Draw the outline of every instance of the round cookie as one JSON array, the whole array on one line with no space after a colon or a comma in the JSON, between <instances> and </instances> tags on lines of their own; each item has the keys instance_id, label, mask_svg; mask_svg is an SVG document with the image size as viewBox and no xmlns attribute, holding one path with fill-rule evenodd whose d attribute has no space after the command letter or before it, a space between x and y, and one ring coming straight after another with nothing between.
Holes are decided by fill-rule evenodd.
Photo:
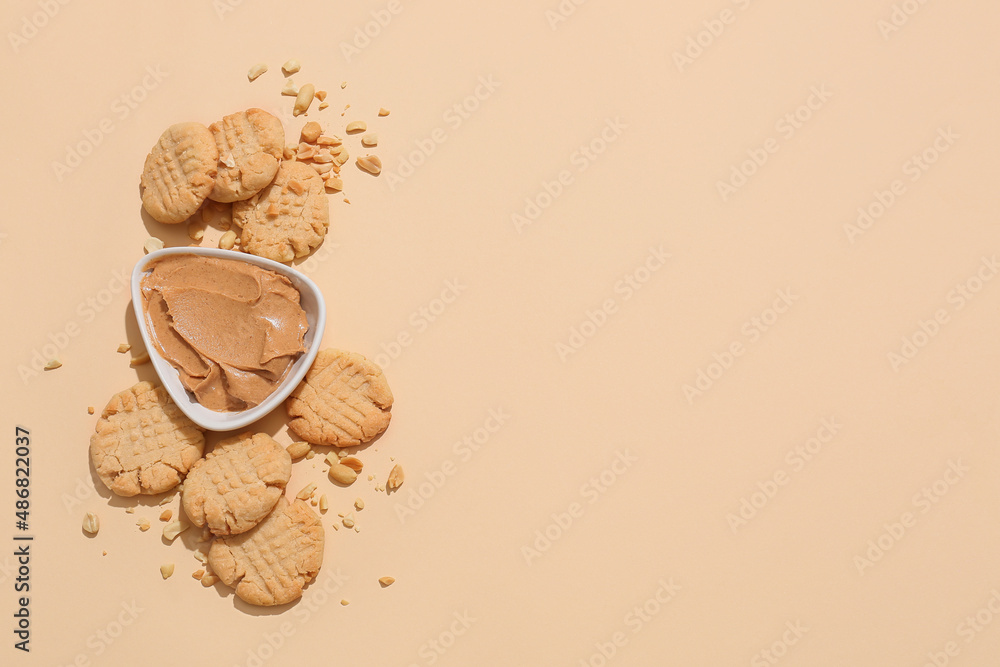
<instances>
[{"instance_id":1,"label":"round cookie","mask_svg":"<svg viewBox=\"0 0 1000 667\"><path fill-rule=\"evenodd\" d=\"M165 130L146 158L140 182L141 196L144 209L157 221L165 223L179 223L188 219L200 206L212 190L216 179L219 154L215 140L207 127L195 122L174 124Z\"/></svg>"},{"instance_id":2,"label":"round cookie","mask_svg":"<svg viewBox=\"0 0 1000 667\"><path fill-rule=\"evenodd\" d=\"M270 512L281 497L291 474L291 457L283 447L266 434L249 432L221 441L202 459L195 463L187 474L182 495L182 504L185 512L195 526L207 526L214 535L235 535L253 528Z\"/></svg>"},{"instance_id":3,"label":"round cookie","mask_svg":"<svg viewBox=\"0 0 1000 667\"><path fill-rule=\"evenodd\" d=\"M253 108L229 115L209 126L217 146L219 155L218 171L213 188L208 197L216 202L231 202L247 199L261 190L274 179L283 154L284 134L281 122L274 116L260 109Z\"/></svg>"},{"instance_id":4,"label":"round cookie","mask_svg":"<svg viewBox=\"0 0 1000 667\"><path fill-rule=\"evenodd\" d=\"M233 203L233 222L242 228L241 250L283 263L307 255L322 243L329 225L329 207L322 179L315 170L300 161L283 161L278 168L274 181L260 192L246 200Z\"/></svg>"},{"instance_id":5,"label":"round cookie","mask_svg":"<svg viewBox=\"0 0 1000 667\"><path fill-rule=\"evenodd\" d=\"M120 496L151 495L167 491L180 484L184 475L202 456L205 442L203 431L187 418L170 398L165 389L148 382L141 382L113 396L103 411L90 441L90 456L97 474L109 489Z\"/></svg>"},{"instance_id":6,"label":"round cookie","mask_svg":"<svg viewBox=\"0 0 1000 667\"><path fill-rule=\"evenodd\" d=\"M290 395L286 402L286 409L290 419L289 426L300 438L314 444L344 447L361 444L372 440L386 429L390 421L393 396L380 367L359 354L333 349L320 351L303 381Z\"/></svg>"},{"instance_id":7,"label":"round cookie","mask_svg":"<svg viewBox=\"0 0 1000 667\"><path fill-rule=\"evenodd\" d=\"M234 588L237 596L249 604L268 606L285 604L301 597L304 586L315 578L322 564L324 549L324 530L316 513L302 499L290 503L282 496L270 514L254 528L240 535L214 538L207 557L211 569L226 584Z\"/></svg>"}]
</instances>

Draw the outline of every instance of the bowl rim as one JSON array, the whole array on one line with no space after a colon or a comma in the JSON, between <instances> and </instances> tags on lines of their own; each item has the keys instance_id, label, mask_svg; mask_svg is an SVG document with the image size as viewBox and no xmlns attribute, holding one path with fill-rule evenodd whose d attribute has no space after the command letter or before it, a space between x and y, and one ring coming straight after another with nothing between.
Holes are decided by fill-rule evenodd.
<instances>
[{"instance_id":1,"label":"bowl rim","mask_svg":"<svg viewBox=\"0 0 1000 667\"><path fill-rule=\"evenodd\" d=\"M181 411L198 426L210 431L230 431L239 429L266 416L276 409L299 384L312 365L320 349L326 321L326 305L321 291L315 282L296 269L272 260L237 251L195 246L183 246L159 249L138 260L132 270L130 287L133 310L144 345L159 379ZM218 412L209 409L197 402L181 383L177 371L156 349L146 321L141 290L141 280L153 262L164 257L185 254L240 261L274 271L290 279L302 297L307 291L316 304L314 317L310 319L310 311L303 305L308 320L314 319L305 335L306 351L297 359L279 387L259 405L239 412Z\"/></svg>"}]
</instances>

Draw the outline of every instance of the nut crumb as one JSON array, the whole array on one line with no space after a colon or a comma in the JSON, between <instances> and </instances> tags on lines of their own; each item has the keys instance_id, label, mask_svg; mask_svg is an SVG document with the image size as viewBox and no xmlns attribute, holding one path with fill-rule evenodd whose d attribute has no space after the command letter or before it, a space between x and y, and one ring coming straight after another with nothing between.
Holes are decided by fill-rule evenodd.
<instances>
[{"instance_id":1,"label":"nut crumb","mask_svg":"<svg viewBox=\"0 0 1000 667\"><path fill-rule=\"evenodd\" d=\"M203 565L207 565L208 561L207 555L198 548L193 554L196 559Z\"/></svg>"},{"instance_id":2,"label":"nut crumb","mask_svg":"<svg viewBox=\"0 0 1000 667\"><path fill-rule=\"evenodd\" d=\"M373 474L369 474L368 476L368 480L371 481L374 479L374 475Z\"/></svg>"},{"instance_id":3,"label":"nut crumb","mask_svg":"<svg viewBox=\"0 0 1000 667\"><path fill-rule=\"evenodd\" d=\"M394 578L390 576L385 576L378 579L379 583L383 588L389 586L395 582Z\"/></svg>"},{"instance_id":4,"label":"nut crumb","mask_svg":"<svg viewBox=\"0 0 1000 667\"><path fill-rule=\"evenodd\" d=\"M355 526L355 522L353 514L349 514L341 520L345 528L352 528Z\"/></svg>"},{"instance_id":5,"label":"nut crumb","mask_svg":"<svg viewBox=\"0 0 1000 667\"><path fill-rule=\"evenodd\" d=\"M131 345L127 343L120 343L117 349L117 352L123 354L127 352L131 349Z\"/></svg>"},{"instance_id":6,"label":"nut crumb","mask_svg":"<svg viewBox=\"0 0 1000 667\"><path fill-rule=\"evenodd\" d=\"M201 584L205 587L209 587L213 585L219 581L218 577L210 572L206 572L201 579Z\"/></svg>"},{"instance_id":7,"label":"nut crumb","mask_svg":"<svg viewBox=\"0 0 1000 667\"><path fill-rule=\"evenodd\" d=\"M345 89L347 85L347 83L346 81L342 81L340 85L341 89Z\"/></svg>"},{"instance_id":8,"label":"nut crumb","mask_svg":"<svg viewBox=\"0 0 1000 667\"><path fill-rule=\"evenodd\" d=\"M363 132L367 130L367 124L363 121L352 121L346 126L345 131L349 134Z\"/></svg>"},{"instance_id":9,"label":"nut crumb","mask_svg":"<svg viewBox=\"0 0 1000 667\"><path fill-rule=\"evenodd\" d=\"M364 156L356 159L357 165L362 169L376 176L380 174L382 166L381 160L376 156Z\"/></svg>"},{"instance_id":10,"label":"nut crumb","mask_svg":"<svg viewBox=\"0 0 1000 667\"><path fill-rule=\"evenodd\" d=\"M297 147L286 146L283 150L283 159L288 160L294 160L296 157Z\"/></svg>"},{"instance_id":11,"label":"nut crumb","mask_svg":"<svg viewBox=\"0 0 1000 667\"><path fill-rule=\"evenodd\" d=\"M312 496L316 489L316 483L311 483L301 489L296 496L297 499L304 500L308 499Z\"/></svg>"},{"instance_id":12,"label":"nut crumb","mask_svg":"<svg viewBox=\"0 0 1000 667\"><path fill-rule=\"evenodd\" d=\"M163 511L159 517L160 522L165 522L169 521L172 517L172 510L168 509Z\"/></svg>"},{"instance_id":13,"label":"nut crumb","mask_svg":"<svg viewBox=\"0 0 1000 667\"><path fill-rule=\"evenodd\" d=\"M52 370L60 368L62 364L59 360L55 359L51 359L44 365L44 370Z\"/></svg>"},{"instance_id":14,"label":"nut crumb","mask_svg":"<svg viewBox=\"0 0 1000 667\"><path fill-rule=\"evenodd\" d=\"M289 445L286 449L292 459L295 460L303 458L312 451L309 443L304 441L298 441L300 442L295 442Z\"/></svg>"},{"instance_id":15,"label":"nut crumb","mask_svg":"<svg viewBox=\"0 0 1000 667\"><path fill-rule=\"evenodd\" d=\"M315 95L316 99L320 100L321 102L326 100L327 94L328 94L326 90L319 90L315 92Z\"/></svg>"},{"instance_id":16,"label":"nut crumb","mask_svg":"<svg viewBox=\"0 0 1000 667\"><path fill-rule=\"evenodd\" d=\"M337 524L333 524L332 526L334 529L339 531L339 526Z\"/></svg>"},{"instance_id":17,"label":"nut crumb","mask_svg":"<svg viewBox=\"0 0 1000 667\"><path fill-rule=\"evenodd\" d=\"M202 578L205 574L205 570L203 569L198 569L192 573L192 577L197 580L201 580Z\"/></svg>"},{"instance_id":18,"label":"nut crumb","mask_svg":"<svg viewBox=\"0 0 1000 667\"><path fill-rule=\"evenodd\" d=\"M136 367L140 366L149 362L150 360L149 354L144 352L144 353L138 356L131 358L129 363L130 367Z\"/></svg>"},{"instance_id":19,"label":"nut crumb","mask_svg":"<svg viewBox=\"0 0 1000 667\"><path fill-rule=\"evenodd\" d=\"M173 563L169 563L160 566L160 570L162 577L164 580L170 577L174 572L175 567Z\"/></svg>"},{"instance_id":20,"label":"nut crumb","mask_svg":"<svg viewBox=\"0 0 1000 667\"><path fill-rule=\"evenodd\" d=\"M179 519L165 525L162 532L162 537L168 541L172 541L181 533L192 525L186 521ZM195 554L197 558L200 551L196 551Z\"/></svg>"},{"instance_id":21,"label":"nut crumb","mask_svg":"<svg viewBox=\"0 0 1000 667\"><path fill-rule=\"evenodd\" d=\"M314 98L315 92L314 84L304 84L299 90L293 108L293 116L298 116L306 113Z\"/></svg>"},{"instance_id":22,"label":"nut crumb","mask_svg":"<svg viewBox=\"0 0 1000 667\"><path fill-rule=\"evenodd\" d=\"M288 185L289 189L297 195L301 196L306 190L305 186L301 182L297 180L289 180Z\"/></svg>"},{"instance_id":23,"label":"nut crumb","mask_svg":"<svg viewBox=\"0 0 1000 667\"><path fill-rule=\"evenodd\" d=\"M258 78L268 70L268 66L264 63L258 63L250 68L247 75L250 82L254 81Z\"/></svg>"},{"instance_id":24,"label":"nut crumb","mask_svg":"<svg viewBox=\"0 0 1000 667\"><path fill-rule=\"evenodd\" d=\"M381 107L378 112L378 116L382 117L387 116L391 113L390 112L389 110L383 107Z\"/></svg>"},{"instance_id":25,"label":"nut crumb","mask_svg":"<svg viewBox=\"0 0 1000 667\"><path fill-rule=\"evenodd\" d=\"M145 242L143 247L146 254L148 254L161 249L164 247L164 242L160 239L156 237L149 237Z\"/></svg>"},{"instance_id":26,"label":"nut crumb","mask_svg":"<svg viewBox=\"0 0 1000 667\"><path fill-rule=\"evenodd\" d=\"M91 535L95 535L99 532L100 524L99 517L95 514L91 512L87 512L83 519L82 528L85 532Z\"/></svg>"},{"instance_id":27,"label":"nut crumb","mask_svg":"<svg viewBox=\"0 0 1000 667\"><path fill-rule=\"evenodd\" d=\"M342 606L346 606L350 604L349 600L345 599L342 599L340 603L341 603Z\"/></svg>"},{"instance_id":28,"label":"nut crumb","mask_svg":"<svg viewBox=\"0 0 1000 667\"><path fill-rule=\"evenodd\" d=\"M335 191L342 191L343 187L343 183L341 178L337 177L330 177L325 182L325 186L328 190Z\"/></svg>"},{"instance_id":29,"label":"nut crumb","mask_svg":"<svg viewBox=\"0 0 1000 667\"><path fill-rule=\"evenodd\" d=\"M393 490L398 489L402 484L404 480L404 473L402 467L397 463L392 469L389 474L386 485L386 489Z\"/></svg>"},{"instance_id":30,"label":"nut crumb","mask_svg":"<svg viewBox=\"0 0 1000 667\"><path fill-rule=\"evenodd\" d=\"M88 414L93 415L95 412L95 408L92 406L88 406L87 410L88 412Z\"/></svg>"},{"instance_id":31,"label":"nut crumb","mask_svg":"<svg viewBox=\"0 0 1000 667\"><path fill-rule=\"evenodd\" d=\"M319 110L323 110L329 107L329 103L324 101L319 104L318 108Z\"/></svg>"},{"instance_id":32,"label":"nut crumb","mask_svg":"<svg viewBox=\"0 0 1000 667\"><path fill-rule=\"evenodd\" d=\"M149 530L150 526L150 522L145 517L141 517L136 523L140 530L140 531L145 532Z\"/></svg>"},{"instance_id":33,"label":"nut crumb","mask_svg":"<svg viewBox=\"0 0 1000 667\"><path fill-rule=\"evenodd\" d=\"M357 458L353 456L346 456L340 459L339 463L348 467L352 469L355 473L359 473L363 470L363 465L362 461Z\"/></svg>"},{"instance_id":34,"label":"nut crumb","mask_svg":"<svg viewBox=\"0 0 1000 667\"><path fill-rule=\"evenodd\" d=\"M124 511L128 514L134 514L135 508L136 507L127 507Z\"/></svg>"},{"instance_id":35,"label":"nut crumb","mask_svg":"<svg viewBox=\"0 0 1000 667\"><path fill-rule=\"evenodd\" d=\"M282 65L282 71L286 76L292 74L297 73L301 68L299 61L295 59L290 59Z\"/></svg>"},{"instance_id":36,"label":"nut crumb","mask_svg":"<svg viewBox=\"0 0 1000 667\"><path fill-rule=\"evenodd\" d=\"M315 455L315 451L311 450L306 454L305 458L310 461Z\"/></svg>"},{"instance_id":37,"label":"nut crumb","mask_svg":"<svg viewBox=\"0 0 1000 667\"><path fill-rule=\"evenodd\" d=\"M286 96L291 96L296 97L299 93L299 88L296 86L291 78L287 78L285 84L281 91L281 95Z\"/></svg>"},{"instance_id":38,"label":"nut crumb","mask_svg":"<svg viewBox=\"0 0 1000 667\"><path fill-rule=\"evenodd\" d=\"M342 145L342 141L339 137L333 136L322 135L317 138L316 143L322 146L338 146Z\"/></svg>"},{"instance_id":39,"label":"nut crumb","mask_svg":"<svg viewBox=\"0 0 1000 667\"><path fill-rule=\"evenodd\" d=\"M320 496L319 503L319 508L322 513L328 511L329 505L327 496L328 495L324 494Z\"/></svg>"},{"instance_id":40,"label":"nut crumb","mask_svg":"<svg viewBox=\"0 0 1000 667\"><path fill-rule=\"evenodd\" d=\"M231 250L235 246L236 238L236 232L231 229L223 234L219 241L218 246L221 249Z\"/></svg>"},{"instance_id":41,"label":"nut crumb","mask_svg":"<svg viewBox=\"0 0 1000 667\"><path fill-rule=\"evenodd\" d=\"M365 505L363 500L359 497L357 498L356 498L354 502L354 506L357 511L360 511L364 509Z\"/></svg>"}]
</instances>

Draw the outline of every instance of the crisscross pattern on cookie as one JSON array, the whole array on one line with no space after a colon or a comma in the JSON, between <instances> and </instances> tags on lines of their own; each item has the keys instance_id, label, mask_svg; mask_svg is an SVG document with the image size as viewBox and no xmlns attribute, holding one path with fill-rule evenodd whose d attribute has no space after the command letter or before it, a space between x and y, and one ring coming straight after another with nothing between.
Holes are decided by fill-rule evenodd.
<instances>
[{"instance_id":1,"label":"crisscross pattern on cookie","mask_svg":"<svg viewBox=\"0 0 1000 667\"><path fill-rule=\"evenodd\" d=\"M320 353L303 382L292 393L286 403L286 409L291 419L289 426L298 435L309 442L344 447L368 442L386 429L391 417L392 394L380 367L359 354L336 350L325 350Z\"/></svg>"},{"instance_id":2,"label":"crisscross pattern on cookie","mask_svg":"<svg viewBox=\"0 0 1000 667\"><path fill-rule=\"evenodd\" d=\"M282 154L284 139L284 132L280 121L272 115L259 109L251 109L229 115L209 127L217 144L220 162L214 186L208 198L221 202L231 202L248 198L265 187L274 179Z\"/></svg>"},{"instance_id":3,"label":"crisscross pattern on cookie","mask_svg":"<svg viewBox=\"0 0 1000 667\"><path fill-rule=\"evenodd\" d=\"M180 123L172 126L163 133L147 157L141 179L143 207L155 220L167 223L176 223L187 219L196 211L212 190L217 172L218 150L210 131L198 123Z\"/></svg>"},{"instance_id":4,"label":"crisscross pattern on cookie","mask_svg":"<svg viewBox=\"0 0 1000 667\"><path fill-rule=\"evenodd\" d=\"M237 595L246 602L257 605L280 605L299 598L305 585L316 576L322 564L324 545L324 532L319 518L304 501L298 500L290 504L282 497L271 513L253 529L241 535L215 538L209 552L209 565L224 583L235 588Z\"/></svg>"},{"instance_id":5,"label":"crisscross pattern on cookie","mask_svg":"<svg viewBox=\"0 0 1000 667\"><path fill-rule=\"evenodd\" d=\"M241 247L244 251L273 260L285 262L307 255L323 241L329 225L329 207L322 180L314 170L303 163L286 161L281 163L273 182L251 198L234 204L233 221L242 227Z\"/></svg>"},{"instance_id":6,"label":"crisscross pattern on cookie","mask_svg":"<svg viewBox=\"0 0 1000 667\"><path fill-rule=\"evenodd\" d=\"M207 456L192 467L186 478L182 499L185 512L196 526L207 525L213 534L226 535L242 533L252 528L269 513L282 495L291 474L291 457L285 449L265 433L246 433L220 442Z\"/></svg>"},{"instance_id":7,"label":"crisscross pattern on cookie","mask_svg":"<svg viewBox=\"0 0 1000 667\"><path fill-rule=\"evenodd\" d=\"M204 448L204 433L184 415L162 387L154 387L150 382L141 382L129 389L115 395L104 410L91 438L90 451L93 463L98 474L109 489L121 496L162 493L176 486L191 467L202 455Z\"/></svg>"}]
</instances>

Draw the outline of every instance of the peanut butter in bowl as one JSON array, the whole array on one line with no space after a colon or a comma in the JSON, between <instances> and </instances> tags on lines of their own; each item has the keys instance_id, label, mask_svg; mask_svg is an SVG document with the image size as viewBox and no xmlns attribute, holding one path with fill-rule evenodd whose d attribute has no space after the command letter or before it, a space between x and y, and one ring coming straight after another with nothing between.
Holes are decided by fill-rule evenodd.
<instances>
[{"instance_id":1,"label":"peanut butter in bowl","mask_svg":"<svg viewBox=\"0 0 1000 667\"><path fill-rule=\"evenodd\" d=\"M204 249L188 253L179 248L157 252L136 267L133 291L134 306L157 371L177 403L197 422L193 412L216 424L216 430L234 429L233 417L245 414L256 419L263 416L284 399L311 364L322 328L325 307L315 286L298 272L257 257L243 259L241 253Z\"/></svg>"}]
</instances>

